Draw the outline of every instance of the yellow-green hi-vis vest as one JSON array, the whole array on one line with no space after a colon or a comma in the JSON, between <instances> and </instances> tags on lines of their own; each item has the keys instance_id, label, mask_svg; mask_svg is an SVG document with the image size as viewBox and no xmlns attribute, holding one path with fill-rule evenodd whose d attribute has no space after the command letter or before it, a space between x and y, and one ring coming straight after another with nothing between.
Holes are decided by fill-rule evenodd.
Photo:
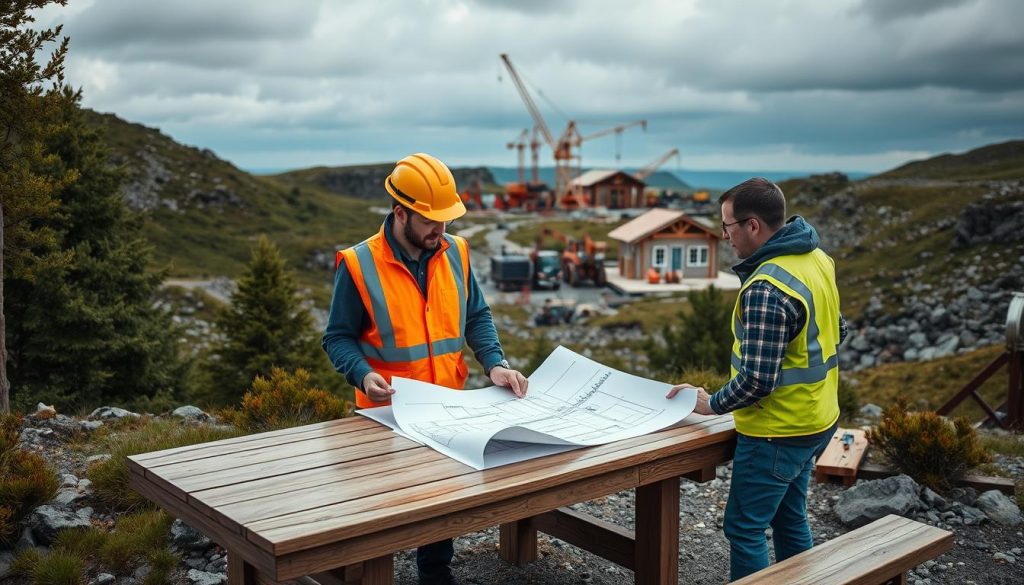
<instances>
[{"instance_id":1,"label":"yellow-green hi-vis vest","mask_svg":"<svg viewBox=\"0 0 1024 585\"><path fill-rule=\"evenodd\" d=\"M745 435L759 437L782 437L808 435L826 430L837 421L839 414L837 393L839 376L838 359L840 301L836 285L834 261L819 248L809 253L776 257L760 265L744 284L735 303L733 325L734 338L731 373L735 378L741 365L740 355L743 332L741 300L743 292L756 281L767 281L803 304L807 318L804 327L786 348L777 387L770 395L756 403L733 412L736 430Z\"/></svg>"}]
</instances>

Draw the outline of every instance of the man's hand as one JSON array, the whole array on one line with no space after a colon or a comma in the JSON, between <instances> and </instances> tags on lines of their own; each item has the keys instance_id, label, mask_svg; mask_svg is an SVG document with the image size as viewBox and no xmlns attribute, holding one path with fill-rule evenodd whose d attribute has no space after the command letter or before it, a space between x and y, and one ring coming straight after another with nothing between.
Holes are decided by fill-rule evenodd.
<instances>
[{"instance_id":1,"label":"man's hand","mask_svg":"<svg viewBox=\"0 0 1024 585\"><path fill-rule=\"evenodd\" d=\"M710 396L703 387L695 387L690 384L685 383L672 387L666 396L668 399L674 398L682 389L689 388L695 388L697 391L697 399L694 412L703 415L715 415L717 414L709 405Z\"/></svg>"},{"instance_id":2,"label":"man's hand","mask_svg":"<svg viewBox=\"0 0 1024 585\"><path fill-rule=\"evenodd\" d=\"M362 385L363 390L372 401L379 402L384 402L388 401L395 391L386 381L383 376L376 372L370 372L363 378Z\"/></svg>"},{"instance_id":3,"label":"man's hand","mask_svg":"<svg viewBox=\"0 0 1024 585\"><path fill-rule=\"evenodd\" d=\"M519 371L506 368L499 365L492 368L489 374L490 379L494 385L509 387L518 398L526 397L528 381Z\"/></svg>"}]
</instances>

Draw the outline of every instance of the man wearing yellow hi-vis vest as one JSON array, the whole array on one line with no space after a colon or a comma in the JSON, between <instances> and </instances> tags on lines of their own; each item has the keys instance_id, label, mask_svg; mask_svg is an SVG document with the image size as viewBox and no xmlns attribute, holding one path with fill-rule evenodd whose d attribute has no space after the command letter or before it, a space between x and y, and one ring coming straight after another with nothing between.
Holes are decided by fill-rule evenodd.
<instances>
[{"instance_id":1,"label":"man wearing yellow hi-vis vest","mask_svg":"<svg viewBox=\"0 0 1024 585\"><path fill-rule=\"evenodd\" d=\"M450 223L467 212L448 167L435 157L420 153L401 159L383 184L392 199L392 210L376 234L337 255L334 297L322 343L335 368L355 387L358 408L390 405L392 376L400 376L462 390L468 373L462 350L468 344L494 385L509 387L519 398L527 394L527 379L509 366L504 356L491 315L470 266L468 241L445 233ZM421 585L455 584L450 567L454 551L451 538L419 547L416 558Z\"/></svg>"},{"instance_id":2,"label":"man wearing yellow hi-vis vest","mask_svg":"<svg viewBox=\"0 0 1024 585\"><path fill-rule=\"evenodd\" d=\"M817 231L797 215L786 221L785 197L779 187L766 179L754 177L721 195L722 232L742 261L733 268L742 282L732 316L733 343L730 381L711 396L699 387L696 413L707 415L733 413L738 439L733 462L733 474L723 527L730 544L730 572L732 581L756 572L769 565L766 529L771 525L777 562L812 548L813 542L806 514L806 498L811 467L833 436L838 422L838 346L846 338L847 326L841 314L833 260L819 248ZM669 398L690 384L673 386Z\"/></svg>"}]
</instances>

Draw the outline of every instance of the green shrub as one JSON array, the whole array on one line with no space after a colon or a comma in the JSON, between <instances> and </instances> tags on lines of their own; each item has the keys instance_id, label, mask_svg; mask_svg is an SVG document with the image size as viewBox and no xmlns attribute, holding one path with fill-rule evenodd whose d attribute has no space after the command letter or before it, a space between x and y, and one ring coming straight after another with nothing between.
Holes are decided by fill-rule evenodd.
<instances>
[{"instance_id":1,"label":"green shrub","mask_svg":"<svg viewBox=\"0 0 1024 585\"><path fill-rule=\"evenodd\" d=\"M103 502L117 511L128 511L138 507L154 507L143 497L129 488L129 474L126 458L131 455L214 441L241 435L239 431L202 425L189 425L177 420L166 419L135 423L143 425L128 432L110 435L99 442L111 455L109 460L94 464L87 470L87 477L92 481L96 496Z\"/></svg>"},{"instance_id":2,"label":"green shrub","mask_svg":"<svg viewBox=\"0 0 1024 585\"><path fill-rule=\"evenodd\" d=\"M84 559L94 558L108 539L108 533L100 528L92 527L60 530L50 547L54 550L66 552Z\"/></svg>"},{"instance_id":3,"label":"green shrub","mask_svg":"<svg viewBox=\"0 0 1024 585\"><path fill-rule=\"evenodd\" d=\"M17 536L19 524L30 511L55 497L60 485L60 481L54 469L40 455L17 448L18 433L21 423L20 417L4 413L0 418L0 546L9 546Z\"/></svg>"},{"instance_id":4,"label":"green shrub","mask_svg":"<svg viewBox=\"0 0 1024 585\"><path fill-rule=\"evenodd\" d=\"M142 558L149 558L151 554L164 549L172 520L163 510L141 512L125 516L118 520L115 531L109 534L99 550L99 556L102 563L120 573L128 572L139 564Z\"/></svg>"},{"instance_id":5,"label":"green shrub","mask_svg":"<svg viewBox=\"0 0 1024 585\"><path fill-rule=\"evenodd\" d=\"M35 548L24 548L15 557L10 566L10 574L15 576L30 577L42 558L42 554Z\"/></svg>"},{"instance_id":6,"label":"green shrub","mask_svg":"<svg viewBox=\"0 0 1024 585\"><path fill-rule=\"evenodd\" d=\"M879 425L867 433L869 442L875 447L899 470L914 478L917 482L937 490L949 488L951 480L962 476L973 467L992 459L982 446L977 433L966 419L958 418L952 423L933 412L908 412L906 401L901 398L892 406L884 410Z\"/></svg>"},{"instance_id":7,"label":"green shrub","mask_svg":"<svg viewBox=\"0 0 1024 585\"><path fill-rule=\"evenodd\" d=\"M59 551L54 551L47 555L40 557L31 573L31 585L79 585L85 583L85 563L82 558L71 553Z\"/></svg>"},{"instance_id":8,"label":"green shrub","mask_svg":"<svg viewBox=\"0 0 1024 585\"><path fill-rule=\"evenodd\" d=\"M269 379L256 375L251 389L244 395L239 409L226 409L221 415L243 431L259 432L342 418L351 414L351 404L327 392L311 386L309 371L299 368L292 375L280 368L273 368Z\"/></svg>"},{"instance_id":9,"label":"green shrub","mask_svg":"<svg viewBox=\"0 0 1024 585\"><path fill-rule=\"evenodd\" d=\"M165 548L152 551L146 556L151 569L150 573L144 578L143 585L163 585L169 581L168 577L174 570L180 561L180 557Z\"/></svg>"}]
</instances>

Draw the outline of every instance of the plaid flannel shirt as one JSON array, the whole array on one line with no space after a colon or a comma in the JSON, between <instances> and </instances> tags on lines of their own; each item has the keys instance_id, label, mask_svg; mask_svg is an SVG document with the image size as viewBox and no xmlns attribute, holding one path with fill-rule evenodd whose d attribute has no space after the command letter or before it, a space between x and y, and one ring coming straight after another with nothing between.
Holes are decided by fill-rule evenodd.
<instances>
[{"instance_id":1,"label":"plaid flannel shirt","mask_svg":"<svg viewBox=\"0 0 1024 585\"><path fill-rule=\"evenodd\" d=\"M751 405L768 396L776 388L786 348L802 329L806 320L806 312L802 303L784 293L768 281L757 281L745 290L741 300L744 328L744 338L740 346L741 366L737 375L711 397L710 406L718 415ZM840 343L847 337L848 325L841 313L839 319Z\"/></svg>"}]
</instances>

